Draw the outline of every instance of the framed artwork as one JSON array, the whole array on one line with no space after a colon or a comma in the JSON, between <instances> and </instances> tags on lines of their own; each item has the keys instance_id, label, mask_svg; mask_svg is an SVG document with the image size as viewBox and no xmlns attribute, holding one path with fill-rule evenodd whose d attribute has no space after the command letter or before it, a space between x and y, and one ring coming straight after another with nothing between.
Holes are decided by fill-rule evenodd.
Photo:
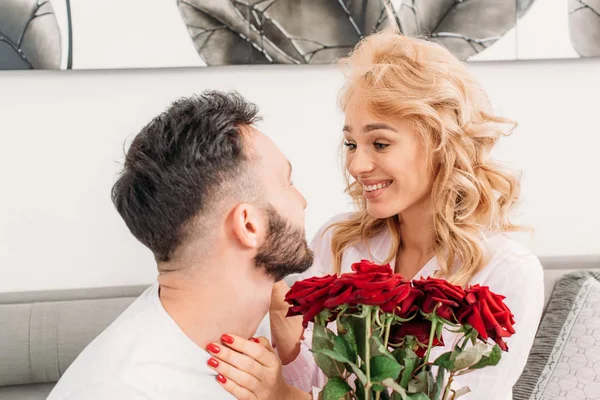
<instances>
[{"instance_id":1,"label":"framed artwork","mask_svg":"<svg viewBox=\"0 0 600 400\"><path fill-rule=\"evenodd\" d=\"M360 39L385 27L388 22L384 6L389 5L403 34L427 38L441 43L460 59L468 62L485 61L595 57L600 55L600 0L0 0L0 69L93 69L156 68L250 64L328 64L347 54Z\"/></svg>"}]
</instances>

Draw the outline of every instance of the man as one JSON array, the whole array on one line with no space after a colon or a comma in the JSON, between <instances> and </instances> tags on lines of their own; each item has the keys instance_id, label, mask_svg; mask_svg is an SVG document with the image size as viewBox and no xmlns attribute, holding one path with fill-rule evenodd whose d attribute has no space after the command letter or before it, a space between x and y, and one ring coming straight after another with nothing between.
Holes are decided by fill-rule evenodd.
<instances>
[{"instance_id":1,"label":"man","mask_svg":"<svg viewBox=\"0 0 600 400\"><path fill-rule=\"evenodd\" d=\"M306 242L303 228L306 200L291 183L291 165L272 141L253 127L257 117L257 108L237 94L206 92L199 96L180 100L142 129L129 148L123 170L112 191L113 202L132 234L153 252L158 266L158 281L143 294L112 324L89 345L71 365L49 396L49 400L128 399L233 399L217 382L215 373L207 364L210 358L205 349L212 342L218 342L223 333L232 333L243 338L251 338L268 310L273 284L289 274L303 272L311 266L314 257ZM280 380L286 398L294 398L295 389Z\"/></svg>"}]
</instances>

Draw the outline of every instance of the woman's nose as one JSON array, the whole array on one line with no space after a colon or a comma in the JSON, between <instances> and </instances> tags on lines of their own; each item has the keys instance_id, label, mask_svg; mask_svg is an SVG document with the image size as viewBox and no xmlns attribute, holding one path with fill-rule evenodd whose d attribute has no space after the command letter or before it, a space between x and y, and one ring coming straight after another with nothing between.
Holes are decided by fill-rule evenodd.
<instances>
[{"instance_id":1,"label":"woman's nose","mask_svg":"<svg viewBox=\"0 0 600 400\"><path fill-rule=\"evenodd\" d=\"M359 151L358 148L355 153L350 156L348 161L348 165L347 167L349 172L352 176L356 177L364 173L372 171L374 167L374 164L370 156L363 151Z\"/></svg>"}]
</instances>

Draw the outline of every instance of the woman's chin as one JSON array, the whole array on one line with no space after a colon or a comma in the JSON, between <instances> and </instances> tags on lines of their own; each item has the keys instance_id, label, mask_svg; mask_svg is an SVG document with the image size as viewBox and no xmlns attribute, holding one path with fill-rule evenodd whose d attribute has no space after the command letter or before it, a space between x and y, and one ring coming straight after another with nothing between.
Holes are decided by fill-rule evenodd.
<instances>
[{"instance_id":1,"label":"woman's chin","mask_svg":"<svg viewBox=\"0 0 600 400\"><path fill-rule=\"evenodd\" d=\"M396 210L389 207L385 207L384 205L375 205L367 203L366 211L369 215L374 218L381 219L389 218L398 214Z\"/></svg>"}]
</instances>

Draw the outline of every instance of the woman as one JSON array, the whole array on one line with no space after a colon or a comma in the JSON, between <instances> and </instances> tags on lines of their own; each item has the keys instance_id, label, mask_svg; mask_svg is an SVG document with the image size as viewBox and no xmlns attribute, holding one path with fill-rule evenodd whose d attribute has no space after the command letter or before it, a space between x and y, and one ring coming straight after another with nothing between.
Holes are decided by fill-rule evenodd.
<instances>
[{"instance_id":1,"label":"woman","mask_svg":"<svg viewBox=\"0 0 600 400\"><path fill-rule=\"evenodd\" d=\"M507 341L510 348L498 366L484 369L457 378L453 387L469 386L471 391L464 399L511 399L513 386L524 368L543 308L543 277L541 265L536 257L503 233L517 229L508 219L518 199L520 185L519 178L492 161L488 154L511 121L494 115L485 92L451 53L437 44L400 35L391 29L363 39L349 57L340 62L346 73L346 82L340 100L345 113L344 138L345 166L349 176L348 190L359 211L334 217L317 234L312 243L316 262L306 276L348 272L351 264L362 259L391 264L395 271L406 278L433 276L442 277L458 285L477 284L490 286L491 290L506 296L505 301L514 313L517 333ZM299 318L284 318L287 307L282 298L288 287L279 284L274 291L270 317L274 344L283 363L283 374L288 382L304 391L316 393L326 384L326 378L317 368L310 353L311 331L310 326L303 335ZM228 371L232 380L247 381L246 389L259 385L260 379L246 379L237 374L244 372L255 377L266 372L246 358ZM451 332L444 332L445 347L438 347L432 353L434 357L449 350L455 338Z\"/></svg>"}]
</instances>

